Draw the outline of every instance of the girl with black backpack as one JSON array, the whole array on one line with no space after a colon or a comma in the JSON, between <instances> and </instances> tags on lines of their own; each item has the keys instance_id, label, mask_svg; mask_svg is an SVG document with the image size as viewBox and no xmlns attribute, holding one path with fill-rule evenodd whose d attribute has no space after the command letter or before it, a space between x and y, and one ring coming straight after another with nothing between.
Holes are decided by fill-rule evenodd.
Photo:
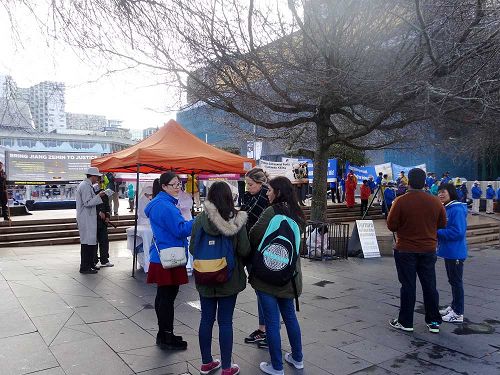
<instances>
[{"instance_id":1,"label":"girl with black backpack","mask_svg":"<svg viewBox=\"0 0 500 375\"><path fill-rule=\"evenodd\" d=\"M302 290L302 277L300 263L300 240L305 224L304 215L298 203L292 183L285 177L277 177L269 180L269 189L267 194L271 206L264 211L249 233L249 237L254 255L249 281L256 291L263 310L266 329L266 335L271 362L262 362L259 367L265 374L280 375L284 374L281 348L280 325L280 312L285 324L293 353L285 353L285 360L297 369L303 369L303 359L300 328L294 308L294 298L296 302Z\"/></svg>"},{"instance_id":2,"label":"girl with black backpack","mask_svg":"<svg viewBox=\"0 0 500 375\"><path fill-rule=\"evenodd\" d=\"M201 315L199 330L199 341L202 358L201 374L211 374L222 366L222 375L235 375L241 372L237 364L231 364L233 338L233 328L232 323L234 310L238 293L244 290L246 286L246 274L244 269L243 258L250 254L250 246L246 229L246 225L248 216L246 212L235 210L232 193L228 184L224 182L215 182L210 188L204 204L204 211L197 216L193 226L189 250L193 257L193 265L196 287L200 295ZM212 331L216 315L219 328L219 341L221 356L221 361L213 358L211 353Z\"/></svg>"}]
</instances>

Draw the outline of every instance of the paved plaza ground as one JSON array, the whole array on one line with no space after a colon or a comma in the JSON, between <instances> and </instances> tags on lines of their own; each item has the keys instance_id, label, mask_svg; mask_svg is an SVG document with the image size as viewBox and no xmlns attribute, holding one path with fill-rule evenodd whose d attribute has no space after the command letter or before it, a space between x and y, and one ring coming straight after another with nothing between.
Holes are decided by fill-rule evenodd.
<instances>
[{"instance_id":1,"label":"paved plaza ground","mask_svg":"<svg viewBox=\"0 0 500 375\"><path fill-rule=\"evenodd\" d=\"M193 283L181 287L176 308L176 333L183 335L188 342L188 350L183 352L164 352L155 346L156 318L153 306L155 287L145 284L142 270L136 279L130 277L131 257L123 241L111 243L111 259L117 266L101 270L98 275L82 275L78 274L79 246L74 245L31 248L0 249L0 375L23 374L52 375L71 374L108 375L137 373L147 375L198 373L200 361L197 332L200 317L198 296ZM302 330L305 369L299 372L285 365L285 374L437 374L500 374L500 246L487 246L470 251L471 256L465 267L466 323L462 325L443 324L440 335L429 334L425 328L420 291L415 314L415 333L408 334L392 330L387 322L397 314L399 289L393 259L389 257L367 260L353 259L331 262L303 261L304 287L299 315ZM243 338L256 327L256 304L254 291L249 287L239 295L234 318L234 340L233 359L242 369L241 374L259 374L258 363L269 359L267 351L243 343ZM450 302L450 291L441 260L437 268L441 304ZM217 329L214 329L214 354L218 354ZM283 350L290 350L283 328Z\"/></svg>"}]
</instances>

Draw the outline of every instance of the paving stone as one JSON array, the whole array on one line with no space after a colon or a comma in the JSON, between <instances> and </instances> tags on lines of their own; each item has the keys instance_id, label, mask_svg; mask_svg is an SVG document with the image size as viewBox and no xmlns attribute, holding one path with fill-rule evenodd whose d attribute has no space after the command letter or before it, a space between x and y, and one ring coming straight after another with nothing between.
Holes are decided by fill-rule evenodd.
<instances>
[{"instance_id":1,"label":"paving stone","mask_svg":"<svg viewBox=\"0 0 500 375\"><path fill-rule=\"evenodd\" d=\"M22 335L0 339L1 356L0 367L0 373L3 375L17 375L31 373L42 370L57 367L58 363L38 333L31 333Z\"/></svg>"},{"instance_id":2,"label":"paving stone","mask_svg":"<svg viewBox=\"0 0 500 375\"><path fill-rule=\"evenodd\" d=\"M102 375L127 375L135 373L122 361L122 359L114 352L98 337L94 337L81 341L77 341L51 347L52 352L67 375L79 375L83 374Z\"/></svg>"},{"instance_id":3,"label":"paving stone","mask_svg":"<svg viewBox=\"0 0 500 375\"><path fill-rule=\"evenodd\" d=\"M364 340L340 347L339 349L343 351L368 361L374 364L378 364L390 359L399 356L403 353L392 349L386 346L373 342L369 340Z\"/></svg>"},{"instance_id":4,"label":"paving stone","mask_svg":"<svg viewBox=\"0 0 500 375\"><path fill-rule=\"evenodd\" d=\"M98 300L88 304L74 307L74 310L80 317L85 323L91 323L107 321L120 319L124 319L127 317L106 301L102 300Z\"/></svg>"},{"instance_id":5,"label":"paving stone","mask_svg":"<svg viewBox=\"0 0 500 375\"><path fill-rule=\"evenodd\" d=\"M36 331L36 328L26 314L23 309L14 309L4 313L0 313L0 338L19 335Z\"/></svg>"},{"instance_id":6,"label":"paving stone","mask_svg":"<svg viewBox=\"0 0 500 375\"><path fill-rule=\"evenodd\" d=\"M91 324L88 325L98 335L114 350L118 352L155 345L155 340L152 336L142 329L136 324L127 319L117 320Z\"/></svg>"},{"instance_id":7,"label":"paving stone","mask_svg":"<svg viewBox=\"0 0 500 375\"><path fill-rule=\"evenodd\" d=\"M73 325L68 327L66 326L61 329L57 334L50 344L51 347L59 345L63 345L69 343L77 342L86 340L97 336L87 325L83 324L81 325Z\"/></svg>"},{"instance_id":8,"label":"paving stone","mask_svg":"<svg viewBox=\"0 0 500 375\"><path fill-rule=\"evenodd\" d=\"M391 371L398 374L403 375L413 374L418 375L442 375L450 373L450 369L432 363L418 358L418 357L412 354L406 354L404 355L390 359L382 363L378 364L378 366Z\"/></svg>"},{"instance_id":9,"label":"paving stone","mask_svg":"<svg viewBox=\"0 0 500 375\"><path fill-rule=\"evenodd\" d=\"M54 314L31 318L37 329L47 345L51 343L73 314L75 314L70 310L66 312L59 314Z\"/></svg>"}]
</instances>

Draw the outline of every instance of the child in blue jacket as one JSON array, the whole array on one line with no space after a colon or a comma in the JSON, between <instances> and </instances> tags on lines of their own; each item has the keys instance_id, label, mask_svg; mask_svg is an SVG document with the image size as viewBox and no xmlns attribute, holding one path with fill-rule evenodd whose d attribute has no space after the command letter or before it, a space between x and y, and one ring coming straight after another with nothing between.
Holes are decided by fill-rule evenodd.
<instances>
[{"instance_id":1,"label":"child in blue jacket","mask_svg":"<svg viewBox=\"0 0 500 375\"><path fill-rule=\"evenodd\" d=\"M394 187L394 183L390 182L385 190L383 195L384 197L385 204L382 204L382 210L385 215L386 219L388 215L394 201L396 197L396 192L393 187Z\"/></svg>"},{"instance_id":2,"label":"child in blue jacket","mask_svg":"<svg viewBox=\"0 0 500 375\"><path fill-rule=\"evenodd\" d=\"M480 200L482 195L482 191L480 187L479 186L479 182L476 180L474 183L473 187L471 188L471 192L473 201L472 210L472 215L477 215L479 214L479 210Z\"/></svg>"},{"instance_id":3,"label":"child in blue jacket","mask_svg":"<svg viewBox=\"0 0 500 375\"><path fill-rule=\"evenodd\" d=\"M487 186L486 193L486 213L489 214L494 214L493 207L493 201L495 197L495 191L490 182Z\"/></svg>"},{"instance_id":4,"label":"child in blue jacket","mask_svg":"<svg viewBox=\"0 0 500 375\"><path fill-rule=\"evenodd\" d=\"M452 301L451 305L440 311L443 322L458 323L463 323L464 305L463 272L463 266L464 262L467 257L467 244L466 240L467 220L467 206L457 200L457 192L455 186L451 184L448 184L439 186L438 197L445 206L447 217L447 226L443 229L438 229L437 233L438 237L438 248L437 255L445 259L445 265L448 278L452 291Z\"/></svg>"}]
</instances>

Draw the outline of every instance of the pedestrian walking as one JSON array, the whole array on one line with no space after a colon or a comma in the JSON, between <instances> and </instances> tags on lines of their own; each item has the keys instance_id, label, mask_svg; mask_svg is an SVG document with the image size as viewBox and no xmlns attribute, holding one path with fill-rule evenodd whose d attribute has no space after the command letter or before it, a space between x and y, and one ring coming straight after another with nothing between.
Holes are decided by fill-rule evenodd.
<instances>
[{"instance_id":1,"label":"pedestrian walking","mask_svg":"<svg viewBox=\"0 0 500 375\"><path fill-rule=\"evenodd\" d=\"M269 201L267 195L268 189L267 184L269 177L267 173L262 169L256 167L247 172L245 176L246 190L241 210L248 212L248 217L246 225L247 232L248 234L258 220L261 215L269 205ZM266 330L262 308L259 300L257 297L258 324L258 328L247 336L244 340L245 343L254 343L263 348L267 348L266 335ZM252 257L251 256L245 261L247 264L247 271L250 272L251 266L250 262Z\"/></svg>"},{"instance_id":2,"label":"pedestrian walking","mask_svg":"<svg viewBox=\"0 0 500 375\"><path fill-rule=\"evenodd\" d=\"M129 204L129 212L133 212L134 210L135 194L134 185L131 183L129 183L127 191L127 193Z\"/></svg>"},{"instance_id":3,"label":"pedestrian walking","mask_svg":"<svg viewBox=\"0 0 500 375\"><path fill-rule=\"evenodd\" d=\"M294 192L293 184L285 177L276 177L269 181L268 197L271 206L264 211L258 221L251 230L249 235L251 246L255 251L252 268L248 281L257 292L264 314L266 329L267 340L271 362L262 362L259 367L265 374L280 375L284 374L281 347L280 324L280 313L285 325L292 352L285 354L285 360L297 369L304 369L300 327L295 313L294 304L294 298L298 306L298 298L302 291L302 277L299 254L301 233L305 225L305 219Z\"/></svg>"},{"instance_id":4,"label":"pedestrian walking","mask_svg":"<svg viewBox=\"0 0 500 375\"><path fill-rule=\"evenodd\" d=\"M249 256L251 251L246 228L247 212L235 210L231 189L227 183L219 181L214 183L210 188L204 204L204 211L197 216L193 226L189 250L193 257L196 288L199 292L201 309L201 318L199 328L199 342L202 359L200 374L209 374L222 366L222 375L237 375L240 371L238 365L231 363L231 359L233 343L233 314L238 294L246 288L246 276L243 259ZM217 315L219 333L218 338L221 356L221 360L213 358L211 350L213 326ZM212 267L215 260L218 265L223 258L225 263L225 268Z\"/></svg>"},{"instance_id":5,"label":"pedestrian walking","mask_svg":"<svg viewBox=\"0 0 500 375\"><path fill-rule=\"evenodd\" d=\"M102 190L96 196L93 186L97 182L100 175L101 175L97 167L88 167L86 174L86 178L79 185L76 192L76 219L80 237L81 251L80 273L85 274L95 274L98 272L94 263L94 258L97 251L97 215L96 206L103 203L102 198L105 194Z\"/></svg>"},{"instance_id":6,"label":"pedestrian walking","mask_svg":"<svg viewBox=\"0 0 500 375\"><path fill-rule=\"evenodd\" d=\"M394 251L394 257L399 281L401 285L400 294L400 309L398 318L391 320L390 324L393 328L409 332L413 332L413 318L416 295L416 277L418 276L423 292L426 324L430 332L439 333L440 324L442 320L439 311L439 296L436 287L436 276L435 271L437 236L437 230L446 227L446 213L444 207L437 198L425 193L424 189L426 174L422 169L414 168L410 170L408 179L409 191L395 200L387 219L387 228L398 235Z\"/></svg>"},{"instance_id":7,"label":"pedestrian walking","mask_svg":"<svg viewBox=\"0 0 500 375\"><path fill-rule=\"evenodd\" d=\"M102 203L96 206L97 218L97 238L98 246L96 247L96 251L94 255L94 268L99 269L103 267L112 267L115 265L109 261L109 248L108 225L110 221L111 211L109 203L109 197L105 194L101 197ZM98 194L103 191L101 183L102 176L99 176L96 184L94 184L94 191ZM99 249L99 257L97 251Z\"/></svg>"},{"instance_id":8,"label":"pedestrian walking","mask_svg":"<svg viewBox=\"0 0 500 375\"><path fill-rule=\"evenodd\" d=\"M4 221L8 221L10 220L8 208L7 182L7 178L5 173L3 169L3 164L4 163L0 162L0 205Z\"/></svg>"},{"instance_id":9,"label":"pedestrian walking","mask_svg":"<svg viewBox=\"0 0 500 375\"><path fill-rule=\"evenodd\" d=\"M107 188L113 191L113 194L111 195L110 204L111 210L116 217L118 214L119 204L119 200L118 183L116 180L116 175L112 172L108 172L106 175L107 184Z\"/></svg>"},{"instance_id":10,"label":"pedestrian walking","mask_svg":"<svg viewBox=\"0 0 500 375\"><path fill-rule=\"evenodd\" d=\"M476 180L473 185L471 189L472 198L473 202L472 207L472 215L477 215L479 214L481 195L482 197L482 191L479 185L479 181Z\"/></svg>"},{"instance_id":11,"label":"pedestrian walking","mask_svg":"<svg viewBox=\"0 0 500 375\"><path fill-rule=\"evenodd\" d=\"M371 195L371 188L370 188L368 180L364 179L362 184L360 188L360 194L361 204L360 208L361 210L361 214L362 216L367 209L368 207L368 202Z\"/></svg>"},{"instance_id":12,"label":"pedestrian walking","mask_svg":"<svg viewBox=\"0 0 500 375\"><path fill-rule=\"evenodd\" d=\"M174 350L182 350L187 348L187 342L180 336L174 335L174 303L179 290L179 286L188 283L188 277L185 264L171 268L164 268L160 259L160 251L174 252L179 248L184 248L187 252L187 238L191 233L193 221L184 219L176 206L177 202L177 197L182 186L179 177L173 172L169 171L162 174L158 180L159 189L153 186L153 192L160 190L145 208L145 214L149 219L154 238L150 251L150 264L146 283L157 283L157 291L155 301L155 309L158 321L159 330L156 337L156 343L161 349Z\"/></svg>"},{"instance_id":13,"label":"pedestrian walking","mask_svg":"<svg viewBox=\"0 0 500 375\"><path fill-rule=\"evenodd\" d=\"M464 299L463 272L464 262L467 257L467 243L466 239L467 223L467 208L466 204L459 202L456 189L452 184L446 184L439 187L438 197L446 209L447 221L446 229L438 229L438 247L437 256L444 258L448 280L452 290L452 301L450 305L440 311L443 322L458 323L462 323L464 318Z\"/></svg>"},{"instance_id":14,"label":"pedestrian walking","mask_svg":"<svg viewBox=\"0 0 500 375\"><path fill-rule=\"evenodd\" d=\"M493 202L495 198L496 194L494 189L491 183L488 183L486 191L486 214L494 214L493 205L494 207Z\"/></svg>"}]
</instances>

